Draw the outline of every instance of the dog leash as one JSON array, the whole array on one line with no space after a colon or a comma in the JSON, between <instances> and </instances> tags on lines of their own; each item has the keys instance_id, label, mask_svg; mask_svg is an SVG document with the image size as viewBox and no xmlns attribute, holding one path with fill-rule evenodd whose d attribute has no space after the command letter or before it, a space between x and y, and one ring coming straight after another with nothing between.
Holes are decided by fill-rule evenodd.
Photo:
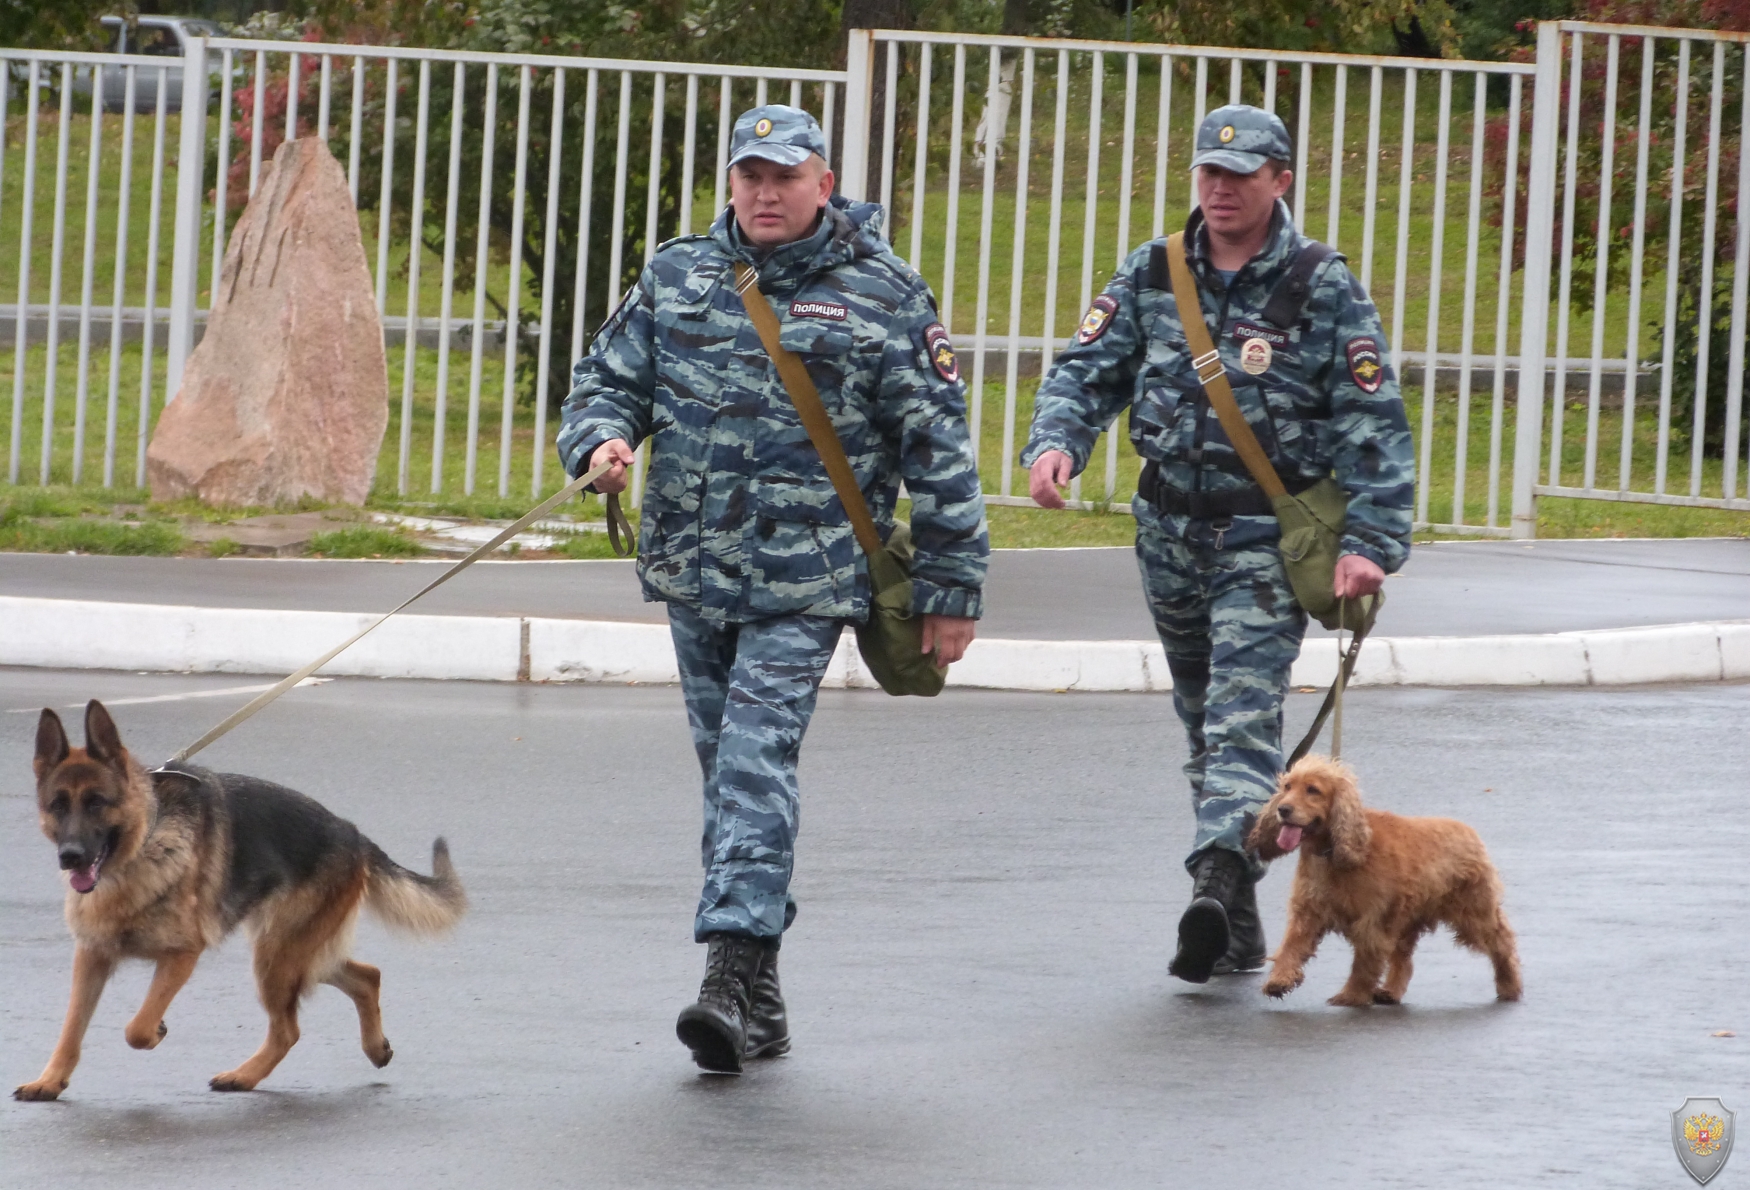
<instances>
[{"instance_id":1,"label":"dog leash","mask_svg":"<svg viewBox=\"0 0 1750 1190\"><path fill-rule=\"evenodd\" d=\"M1338 637L1339 665L1337 676L1327 693L1311 727L1285 763L1284 770L1288 769L1309 753L1328 720L1334 715L1331 755L1334 760L1340 756L1342 721L1342 694L1352 675L1363 643L1374 625L1380 603L1377 597L1368 596L1367 611L1359 627L1354 630L1347 650L1342 645L1342 624L1346 622L1346 599L1340 600Z\"/></svg>"},{"instance_id":2,"label":"dog leash","mask_svg":"<svg viewBox=\"0 0 1750 1190\"><path fill-rule=\"evenodd\" d=\"M466 556L394 609L376 619L359 632L283 679L220 722L191 744L178 752L155 771L187 760L244 722L391 618L454 577L607 472L614 464L610 461L582 474ZM607 521L611 547L622 557L630 553L631 528L615 494L607 497ZM628 548L621 550L622 538L628 543Z\"/></svg>"}]
</instances>

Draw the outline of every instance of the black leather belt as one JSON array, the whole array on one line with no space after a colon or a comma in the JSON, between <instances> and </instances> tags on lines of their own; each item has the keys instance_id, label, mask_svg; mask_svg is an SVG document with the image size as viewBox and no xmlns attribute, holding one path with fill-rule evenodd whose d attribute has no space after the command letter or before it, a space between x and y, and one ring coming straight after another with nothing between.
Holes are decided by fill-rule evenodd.
<instances>
[{"instance_id":1,"label":"black leather belt","mask_svg":"<svg viewBox=\"0 0 1750 1190\"><path fill-rule=\"evenodd\" d=\"M1159 480L1159 464L1151 460L1145 464L1139 479L1139 495L1163 514L1186 516L1196 519L1207 519L1238 516L1274 515L1274 509L1269 497L1254 484L1249 483L1245 488L1215 492L1184 492ZM1291 493L1298 494L1312 487L1317 481L1297 478L1284 483Z\"/></svg>"}]
</instances>

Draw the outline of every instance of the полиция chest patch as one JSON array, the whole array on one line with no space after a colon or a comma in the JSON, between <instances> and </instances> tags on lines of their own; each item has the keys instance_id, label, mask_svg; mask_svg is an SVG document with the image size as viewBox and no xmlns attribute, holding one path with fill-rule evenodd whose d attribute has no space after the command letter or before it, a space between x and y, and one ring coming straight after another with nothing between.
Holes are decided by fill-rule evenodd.
<instances>
[{"instance_id":1,"label":"\u043f\u043e\u043b\u0438\u0446\u0438\u044f chest patch","mask_svg":"<svg viewBox=\"0 0 1750 1190\"><path fill-rule=\"evenodd\" d=\"M790 317L804 317L821 318L840 321L848 318L848 307L830 302L806 300L798 300L792 302L789 308Z\"/></svg>"}]
</instances>

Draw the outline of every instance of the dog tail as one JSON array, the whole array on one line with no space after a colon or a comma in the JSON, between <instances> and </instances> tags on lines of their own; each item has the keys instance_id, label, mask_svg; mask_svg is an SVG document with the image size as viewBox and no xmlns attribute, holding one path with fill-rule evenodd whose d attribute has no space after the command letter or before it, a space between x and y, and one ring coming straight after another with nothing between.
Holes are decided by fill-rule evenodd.
<instances>
[{"instance_id":1,"label":"dog tail","mask_svg":"<svg viewBox=\"0 0 1750 1190\"><path fill-rule=\"evenodd\" d=\"M399 865L372 843L370 850L368 880L365 904L387 926L415 934L437 934L452 928L467 910L467 897L451 861L446 841L440 837L434 841L432 853L432 875L428 877Z\"/></svg>"}]
</instances>

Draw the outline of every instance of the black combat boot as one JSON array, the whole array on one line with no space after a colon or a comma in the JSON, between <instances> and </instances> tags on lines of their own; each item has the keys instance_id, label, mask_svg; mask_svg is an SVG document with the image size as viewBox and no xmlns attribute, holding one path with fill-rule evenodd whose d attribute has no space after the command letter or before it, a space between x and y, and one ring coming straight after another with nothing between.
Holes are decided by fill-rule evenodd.
<instances>
[{"instance_id":1,"label":"black combat boot","mask_svg":"<svg viewBox=\"0 0 1750 1190\"><path fill-rule=\"evenodd\" d=\"M1256 972L1262 969L1267 960L1267 945L1256 903L1255 883L1242 877L1235 887L1233 898L1227 907L1231 941L1226 952L1214 965L1213 975L1224 975Z\"/></svg>"},{"instance_id":2,"label":"black combat boot","mask_svg":"<svg viewBox=\"0 0 1750 1190\"><path fill-rule=\"evenodd\" d=\"M719 933L708 936L707 970L696 1003L681 1011L676 1028L679 1039L688 1046L698 1067L717 1073L740 1073L747 1042L747 1024L753 985L765 950L761 940L748 935Z\"/></svg>"},{"instance_id":3,"label":"black combat boot","mask_svg":"<svg viewBox=\"0 0 1750 1190\"><path fill-rule=\"evenodd\" d=\"M1186 981L1200 984L1208 981L1218 960L1227 952L1232 938L1229 910L1235 899L1237 887L1245 878L1245 863L1238 854L1225 849L1212 847L1199 856L1194 869L1193 900L1179 922L1178 950L1169 967L1169 974Z\"/></svg>"},{"instance_id":4,"label":"black combat boot","mask_svg":"<svg viewBox=\"0 0 1750 1190\"><path fill-rule=\"evenodd\" d=\"M762 955L752 988L750 1013L747 1020L745 1057L750 1059L779 1057L789 1052L790 1045L786 1012L779 981L778 966L779 950L776 939L769 939Z\"/></svg>"}]
</instances>

